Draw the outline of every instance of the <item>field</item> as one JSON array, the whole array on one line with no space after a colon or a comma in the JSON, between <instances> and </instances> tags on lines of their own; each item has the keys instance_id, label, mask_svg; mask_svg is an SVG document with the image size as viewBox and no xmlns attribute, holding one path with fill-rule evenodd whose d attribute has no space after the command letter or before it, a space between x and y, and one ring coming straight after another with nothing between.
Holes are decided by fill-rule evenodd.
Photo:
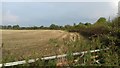
<instances>
[{"instance_id":1,"label":"field","mask_svg":"<svg viewBox=\"0 0 120 68\"><path fill-rule=\"evenodd\" d=\"M63 41L64 42L66 38L74 36L78 35L77 34L71 33L65 32L67 31L55 30L2 30L2 42L3 46L2 44L3 50L2 49L3 53L2 51L3 60L6 62L9 61L14 61L26 59L35 58L40 57L53 55L65 53L67 50L67 46L63 45ZM58 44L55 44L56 43ZM60 46L57 46L58 45Z\"/></svg>"}]
</instances>

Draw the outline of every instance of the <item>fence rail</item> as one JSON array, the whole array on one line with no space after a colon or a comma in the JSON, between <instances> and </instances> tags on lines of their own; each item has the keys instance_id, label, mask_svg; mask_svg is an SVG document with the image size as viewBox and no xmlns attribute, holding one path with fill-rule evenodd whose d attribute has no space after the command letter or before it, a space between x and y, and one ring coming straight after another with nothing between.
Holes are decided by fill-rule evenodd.
<instances>
[{"instance_id":1,"label":"fence rail","mask_svg":"<svg viewBox=\"0 0 120 68\"><path fill-rule=\"evenodd\" d=\"M64 55L59 55L55 56L45 57L41 58L31 59L27 61L26 60L13 62L6 63L0 64L0 67L7 66L13 66L23 64L36 62L38 60L49 60L56 59L60 58L65 57L68 55L66 54L62 54ZM75 56L83 54L90 52L91 53L98 52L104 50L108 50L110 48L105 48L107 49L100 49L87 51L79 52L74 53L71 55Z\"/></svg>"}]
</instances>

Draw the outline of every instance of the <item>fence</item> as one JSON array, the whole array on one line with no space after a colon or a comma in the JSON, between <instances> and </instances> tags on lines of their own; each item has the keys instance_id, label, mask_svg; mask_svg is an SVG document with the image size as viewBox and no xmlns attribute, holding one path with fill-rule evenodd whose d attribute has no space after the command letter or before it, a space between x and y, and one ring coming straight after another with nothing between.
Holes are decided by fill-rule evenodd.
<instances>
[{"instance_id":1,"label":"fence","mask_svg":"<svg viewBox=\"0 0 120 68\"><path fill-rule=\"evenodd\" d=\"M45 57L41 58L31 59L27 61L26 60L13 62L6 63L0 64L0 67L7 66L13 66L23 64L36 62L38 60L49 60L56 59L60 58L65 57L68 55L66 54L62 54L64 55L59 55L55 56ZM104 50L108 50L110 48L105 48L107 49L100 49L87 51L79 52L73 53L73 56L81 55L85 55L83 54L90 52L91 53L98 52Z\"/></svg>"}]
</instances>

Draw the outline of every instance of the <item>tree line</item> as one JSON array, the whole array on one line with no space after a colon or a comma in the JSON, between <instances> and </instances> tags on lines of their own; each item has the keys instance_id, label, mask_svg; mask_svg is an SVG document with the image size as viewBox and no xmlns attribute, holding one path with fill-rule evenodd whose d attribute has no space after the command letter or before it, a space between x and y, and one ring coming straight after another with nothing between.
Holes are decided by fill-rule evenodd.
<instances>
[{"instance_id":1,"label":"tree line","mask_svg":"<svg viewBox=\"0 0 120 68\"><path fill-rule=\"evenodd\" d=\"M53 24L52 24L48 27L42 26L38 26L26 27L22 27L18 25L12 25L14 26L10 25L1 25L0 28L3 29L16 29L20 30L24 29L22 30L27 29L33 30L38 29L61 29L63 27Z\"/></svg>"},{"instance_id":2,"label":"tree line","mask_svg":"<svg viewBox=\"0 0 120 68\"><path fill-rule=\"evenodd\" d=\"M45 26L38 26L26 27L22 27L18 25L0 25L0 29L10 29L21 30L25 30L23 29L27 30L25 29L30 30L43 29L57 30L67 30L75 28L80 25L82 26L86 25L85 26L91 25L91 23L81 23L81 22L78 24L74 23L73 25L68 25L60 26L55 24L51 24L51 25L47 27Z\"/></svg>"}]
</instances>

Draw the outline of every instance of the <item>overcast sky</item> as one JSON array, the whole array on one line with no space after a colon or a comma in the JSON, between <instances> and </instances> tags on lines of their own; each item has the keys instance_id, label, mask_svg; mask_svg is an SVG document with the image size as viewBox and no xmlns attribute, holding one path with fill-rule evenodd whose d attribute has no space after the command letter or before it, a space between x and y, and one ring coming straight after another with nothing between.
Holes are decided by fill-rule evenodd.
<instances>
[{"instance_id":1,"label":"overcast sky","mask_svg":"<svg viewBox=\"0 0 120 68\"><path fill-rule=\"evenodd\" d=\"M86 22L94 23L99 17L104 17L109 18L109 15L112 18L116 16L118 12L117 10L117 6L112 2L3 2L2 5L2 24L5 25L10 25L19 24L21 26L39 26L43 25L44 26L48 26L53 23L54 24L62 25L69 24L77 23L81 22L85 23Z\"/></svg>"}]
</instances>

